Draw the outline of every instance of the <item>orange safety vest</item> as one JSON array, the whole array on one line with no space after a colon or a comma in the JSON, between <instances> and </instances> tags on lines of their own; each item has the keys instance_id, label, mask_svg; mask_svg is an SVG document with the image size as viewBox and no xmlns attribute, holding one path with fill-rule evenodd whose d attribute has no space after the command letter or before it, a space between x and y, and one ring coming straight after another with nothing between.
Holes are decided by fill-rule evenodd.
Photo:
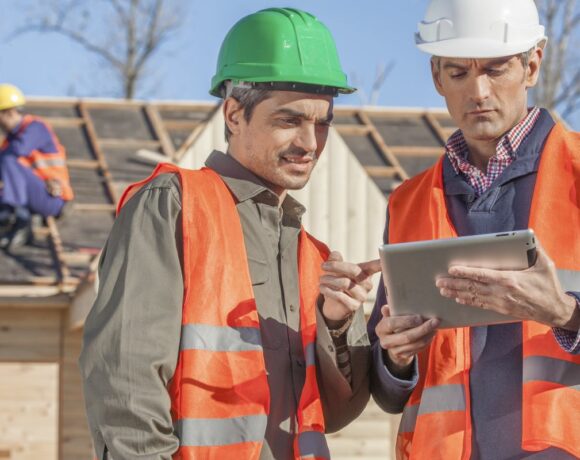
<instances>
[{"instance_id":1,"label":"orange safety vest","mask_svg":"<svg viewBox=\"0 0 580 460\"><path fill-rule=\"evenodd\" d=\"M397 440L397 459L468 460L471 454L472 430L470 407L470 327L439 330L430 347L419 355L419 382L405 406ZM522 450L540 451L554 446L580 458L580 356L564 352L555 339L550 327L531 321L523 321L523 357ZM556 265L559 277L580 287L580 134L568 132L558 123L548 136L541 159L531 206L529 224ZM392 195L389 202L389 243L395 243L453 237L458 236L446 208L442 171L443 156L435 166L401 185Z\"/></svg>"},{"instance_id":2,"label":"orange safety vest","mask_svg":"<svg viewBox=\"0 0 580 460\"><path fill-rule=\"evenodd\" d=\"M74 196L66 163L66 153L65 149L60 143L57 137L49 126L40 118L29 115L25 115L21 123L18 133L22 133L32 122L38 122L43 124L49 131L52 141L56 147L56 152L43 152L39 150L32 150L28 156L22 156L18 158L19 163L24 166L31 169L40 178L45 181L58 181L62 190L61 198L66 201L72 200ZM9 140L5 139L0 151L5 150L9 145Z\"/></svg>"},{"instance_id":3,"label":"orange safety vest","mask_svg":"<svg viewBox=\"0 0 580 460\"><path fill-rule=\"evenodd\" d=\"M222 180L213 170L206 168L196 171L181 169L173 165L163 164L158 166L149 178L128 188L119 202L119 209L144 184L159 174L174 173L179 176L182 192L184 297L183 303L180 348L176 370L169 387L172 418L181 445L173 460L259 459L265 433L270 404L270 396L261 340L259 319L250 276L241 224L234 199ZM294 445L294 459L330 459L324 433L325 427L316 374L315 358L316 336L316 303L319 293L318 281L322 272L321 265L328 257L329 249L302 230L299 235L300 327L306 366L306 377L297 412L298 430Z\"/></svg>"}]
</instances>

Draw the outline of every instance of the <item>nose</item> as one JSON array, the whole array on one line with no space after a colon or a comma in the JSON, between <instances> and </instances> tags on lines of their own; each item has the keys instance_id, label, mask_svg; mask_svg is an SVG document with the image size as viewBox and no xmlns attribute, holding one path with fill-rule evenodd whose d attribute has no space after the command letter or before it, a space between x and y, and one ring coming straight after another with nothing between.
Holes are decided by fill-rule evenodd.
<instances>
[{"instance_id":1,"label":"nose","mask_svg":"<svg viewBox=\"0 0 580 460\"><path fill-rule=\"evenodd\" d=\"M471 93L471 99L479 105L490 97L490 83L489 79L487 75L478 75L473 78Z\"/></svg>"},{"instance_id":2,"label":"nose","mask_svg":"<svg viewBox=\"0 0 580 460\"><path fill-rule=\"evenodd\" d=\"M303 126L299 133L295 142L295 145L300 148L307 152L316 152L318 144L316 129L314 124L307 123Z\"/></svg>"}]
</instances>

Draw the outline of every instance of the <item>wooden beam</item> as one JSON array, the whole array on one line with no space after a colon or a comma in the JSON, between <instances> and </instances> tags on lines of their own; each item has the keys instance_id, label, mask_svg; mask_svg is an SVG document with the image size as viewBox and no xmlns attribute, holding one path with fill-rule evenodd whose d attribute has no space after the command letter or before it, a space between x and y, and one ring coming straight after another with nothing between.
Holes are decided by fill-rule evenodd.
<instances>
[{"instance_id":1,"label":"wooden beam","mask_svg":"<svg viewBox=\"0 0 580 460\"><path fill-rule=\"evenodd\" d=\"M127 139L105 139L101 138L97 140L101 148L107 148L146 148L153 149L161 147L161 142L157 140L149 140Z\"/></svg>"},{"instance_id":2,"label":"wooden beam","mask_svg":"<svg viewBox=\"0 0 580 460\"><path fill-rule=\"evenodd\" d=\"M145 112L156 136L159 140L162 149L164 154L170 159L174 157L175 153L175 149L172 142L162 121L159 113L156 107L150 104L145 106Z\"/></svg>"},{"instance_id":3,"label":"wooden beam","mask_svg":"<svg viewBox=\"0 0 580 460\"><path fill-rule=\"evenodd\" d=\"M168 131L181 130L191 130L195 129L195 127L201 123L204 123L204 121L198 120L164 120L162 122L165 127Z\"/></svg>"},{"instance_id":4,"label":"wooden beam","mask_svg":"<svg viewBox=\"0 0 580 460\"><path fill-rule=\"evenodd\" d=\"M81 99L79 103L88 109L114 109L123 110L129 108L141 108L145 105L145 101L123 99L115 100L101 100Z\"/></svg>"},{"instance_id":5,"label":"wooden beam","mask_svg":"<svg viewBox=\"0 0 580 460\"><path fill-rule=\"evenodd\" d=\"M401 156L429 157L436 157L441 155L444 151L444 147L430 147L408 146L390 146L389 149L394 155Z\"/></svg>"},{"instance_id":6,"label":"wooden beam","mask_svg":"<svg viewBox=\"0 0 580 460\"><path fill-rule=\"evenodd\" d=\"M399 179L404 180L409 178L409 176L405 170L401 166L397 158L392 152L385 142L380 134L370 119L365 112L361 111L358 115L363 123L371 128L370 134L373 140L379 148L381 152L386 160L386 162L391 164L397 171L397 175Z\"/></svg>"},{"instance_id":7,"label":"wooden beam","mask_svg":"<svg viewBox=\"0 0 580 460\"><path fill-rule=\"evenodd\" d=\"M395 178L399 175L397 168L386 166L366 166L364 168L368 175L372 177L381 178Z\"/></svg>"},{"instance_id":8,"label":"wooden beam","mask_svg":"<svg viewBox=\"0 0 580 460\"><path fill-rule=\"evenodd\" d=\"M84 121L82 118L54 117L42 117L53 127L79 127L84 125Z\"/></svg>"},{"instance_id":9,"label":"wooden beam","mask_svg":"<svg viewBox=\"0 0 580 460\"><path fill-rule=\"evenodd\" d=\"M117 203L118 199L117 191L115 189L112 176L109 170L107 162L99 144L94 125L85 104L82 100L78 106L78 110L85 122L88 139L91 147L95 153L100 169L101 174L105 180L105 185L110 198L113 203Z\"/></svg>"},{"instance_id":10,"label":"wooden beam","mask_svg":"<svg viewBox=\"0 0 580 460\"><path fill-rule=\"evenodd\" d=\"M442 128L437 119L430 113L426 112L423 116L425 120L437 136L442 146L446 145L447 139L445 133Z\"/></svg>"},{"instance_id":11,"label":"wooden beam","mask_svg":"<svg viewBox=\"0 0 580 460\"><path fill-rule=\"evenodd\" d=\"M178 163L185 154L189 148L193 145L201 133L207 125L207 123L201 123L195 128L184 142L180 148L176 151L173 160L174 163Z\"/></svg>"},{"instance_id":12,"label":"wooden beam","mask_svg":"<svg viewBox=\"0 0 580 460\"><path fill-rule=\"evenodd\" d=\"M99 169L99 162L95 160L72 159L67 159L67 165L69 168L82 169Z\"/></svg>"},{"instance_id":13,"label":"wooden beam","mask_svg":"<svg viewBox=\"0 0 580 460\"><path fill-rule=\"evenodd\" d=\"M183 103L151 102L151 104L158 108L161 111L165 110L188 111L196 111L207 112L209 116L221 103L210 102L204 103L195 103L185 102ZM164 119L165 122L169 120ZM163 119L163 115L161 114L161 115Z\"/></svg>"},{"instance_id":14,"label":"wooden beam","mask_svg":"<svg viewBox=\"0 0 580 460\"><path fill-rule=\"evenodd\" d=\"M364 136L368 135L371 131L371 127L363 125L336 124L332 125L341 135L354 136Z\"/></svg>"},{"instance_id":15,"label":"wooden beam","mask_svg":"<svg viewBox=\"0 0 580 460\"><path fill-rule=\"evenodd\" d=\"M116 212L116 205L112 204L102 203L78 203L74 202L73 205L73 210L84 211L97 211Z\"/></svg>"},{"instance_id":16,"label":"wooden beam","mask_svg":"<svg viewBox=\"0 0 580 460\"><path fill-rule=\"evenodd\" d=\"M70 278L70 271L65 261L62 256L64 251L61 238L58 229L54 216L49 216L45 219L50 232L50 237L57 262L57 271L61 284L66 278Z\"/></svg>"}]
</instances>

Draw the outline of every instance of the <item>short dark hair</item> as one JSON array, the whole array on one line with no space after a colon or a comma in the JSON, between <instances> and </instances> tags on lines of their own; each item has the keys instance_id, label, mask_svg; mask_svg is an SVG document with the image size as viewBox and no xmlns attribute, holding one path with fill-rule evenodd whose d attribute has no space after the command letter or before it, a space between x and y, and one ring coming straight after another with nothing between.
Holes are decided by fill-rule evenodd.
<instances>
[{"instance_id":1,"label":"short dark hair","mask_svg":"<svg viewBox=\"0 0 580 460\"><path fill-rule=\"evenodd\" d=\"M239 104L243 110L244 119L248 122L251 120L255 107L260 103L272 96L272 91L264 88L252 88L234 87L229 96L234 98ZM228 127L227 122L225 125L225 139L228 143L232 133Z\"/></svg>"}]
</instances>

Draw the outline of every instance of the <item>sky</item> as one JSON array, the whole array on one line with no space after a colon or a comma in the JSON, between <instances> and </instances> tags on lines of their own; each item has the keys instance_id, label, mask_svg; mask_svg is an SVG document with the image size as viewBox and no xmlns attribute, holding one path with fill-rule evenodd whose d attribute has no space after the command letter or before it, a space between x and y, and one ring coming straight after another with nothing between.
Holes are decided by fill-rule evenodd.
<instances>
[{"instance_id":1,"label":"sky","mask_svg":"<svg viewBox=\"0 0 580 460\"><path fill-rule=\"evenodd\" d=\"M263 8L282 5L300 8L312 13L328 26L335 38L343 68L351 80L356 73L356 83L368 94L378 66L394 62L394 67L382 88L378 104L392 106L441 107L445 104L433 89L428 69L428 57L415 49L413 39L416 25L428 0L361 0L354 2L343 0L287 0L280 3L263 0L182 0L186 5L187 14L180 32L153 62L153 75L138 96L145 99L196 100L215 100L208 93L209 83L215 71L217 56L222 40L231 26L242 17ZM11 5L14 16L0 14L0 81L16 83L27 95L48 96L111 96L113 87L110 73L104 70L96 58L78 45L63 37L53 34L30 33L7 40L11 33L31 13L22 9L22 2L17 0L0 0L0 10L8 11ZM363 101L360 95L340 97L339 104L358 105Z\"/></svg>"},{"instance_id":2,"label":"sky","mask_svg":"<svg viewBox=\"0 0 580 460\"><path fill-rule=\"evenodd\" d=\"M210 80L214 73L219 47L229 28L242 17L263 8L278 6L296 7L311 12L327 25L335 37L343 68L349 77L350 82L363 90L358 94L339 97L337 103L341 105L361 105L368 96L378 67L393 63L393 68L381 89L378 105L397 107L445 107L444 101L434 90L429 69L429 56L417 50L414 44L414 33L429 0L286 0L279 3L265 0L176 0L183 3L186 12L182 27L175 37L151 63L152 74L138 95L139 99L215 101L208 93ZM11 11L10 15L0 14L0 81L15 83L28 95L61 97L62 96L107 97L115 95L111 75L94 56L68 39L55 34L28 33L8 40L12 31L33 14L34 9L27 7L36 0L0 0L0 11ZM104 0L91 0L97 9Z\"/></svg>"}]
</instances>

